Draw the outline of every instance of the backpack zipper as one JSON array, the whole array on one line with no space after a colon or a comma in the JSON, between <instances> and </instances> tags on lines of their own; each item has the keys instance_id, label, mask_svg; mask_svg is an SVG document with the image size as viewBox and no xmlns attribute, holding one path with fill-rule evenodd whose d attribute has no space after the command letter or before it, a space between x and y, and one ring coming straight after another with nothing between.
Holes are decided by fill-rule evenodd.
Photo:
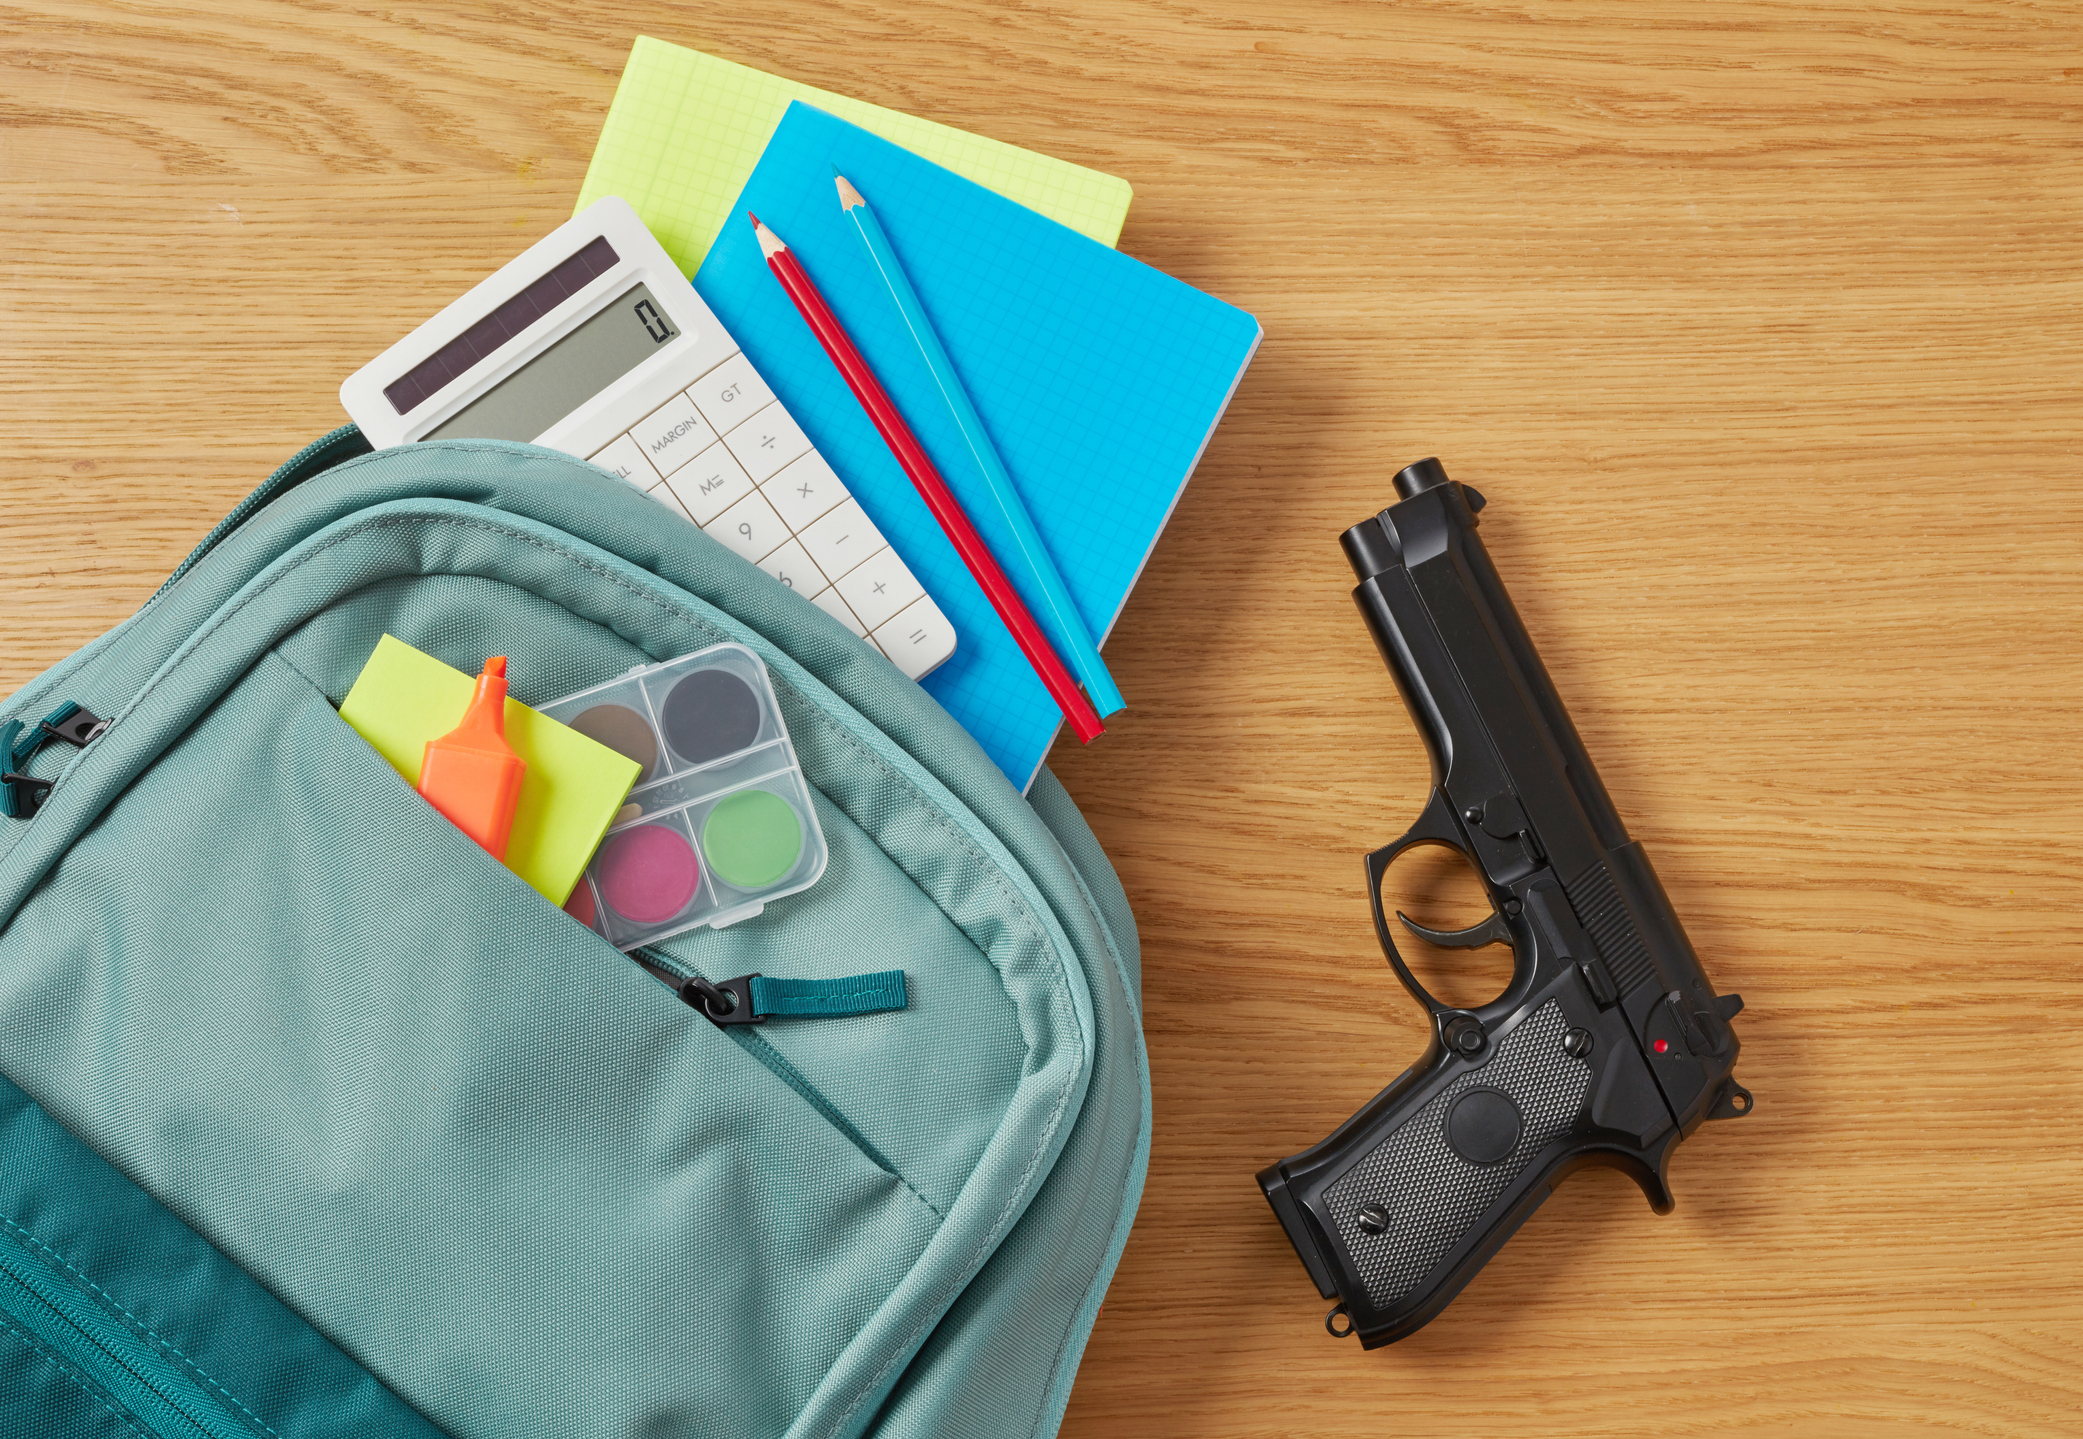
<instances>
[{"instance_id":1,"label":"backpack zipper","mask_svg":"<svg viewBox=\"0 0 2083 1439\"><path fill-rule=\"evenodd\" d=\"M372 452L373 447L352 422L314 440L276 470L216 525L150 598L156 600L221 541L264 506L295 485L342 462Z\"/></svg>"},{"instance_id":2,"label":"backpack zipper","mask_svg":"<svg viewBox=\"0 0 2083 1439\"><path fill-rule=\"evenodd\" d=\"M155 1439L255 1439L259 1431L238 1419L219 1396L161 1355L147 1340L85 1294L71 1278L28 1247L31 1242L10 1223L0 1230L0 1327L11 1331L83 1390Z\"/></svg>"}]
</instances>

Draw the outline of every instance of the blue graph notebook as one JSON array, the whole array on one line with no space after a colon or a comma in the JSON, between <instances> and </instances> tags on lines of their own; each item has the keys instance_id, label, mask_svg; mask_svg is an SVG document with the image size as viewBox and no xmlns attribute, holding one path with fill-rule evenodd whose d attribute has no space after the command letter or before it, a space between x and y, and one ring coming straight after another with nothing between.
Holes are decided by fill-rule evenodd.
<instances>
[{"instance_id":1,"label":"blue graph notebook","mask_svg":"<svg viewBox=\"0 0 2083 1439\"><path fill-rule=\"evenodd\" d=\"M1075 602L1096 637L1108 633L1258 343L1262 328L1249 315L827 113L793 102L693 282L812 441L955 626L955 656L921 682L1024 792L1052 742L1062 716L1011 636L766 265L744 212L757 213L794 251L858 345L992 550L1002 558L1016 552L963 440L858 237L840 210L832 178L835 164L872 205L957 368Z\"/></svg>"}]
</instances>

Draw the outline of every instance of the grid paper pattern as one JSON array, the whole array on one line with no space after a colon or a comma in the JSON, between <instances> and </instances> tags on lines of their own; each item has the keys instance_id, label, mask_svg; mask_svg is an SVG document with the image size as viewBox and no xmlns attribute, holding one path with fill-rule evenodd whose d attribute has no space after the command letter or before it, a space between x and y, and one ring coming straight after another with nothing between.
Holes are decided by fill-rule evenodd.
<instances>
[{"instance_id":1,"label":"grid paper pattern","mask_svg":"<svg viewBox=\"0 0 2083 1439\"><path fill-rule=\"evenodd\" d=\"M1014 553L1014 541L865 247L839 208L830 169L836 162L874 208L1093 635L1105 637L1261 336L1255 318L829 114L799 103L790 107L740 198L793 247L995 554ZM1054 702L761 258L750 224L726 228L695 277L696 288L952 623L960 639L955 656L921 683L974 736L1018 788L1029 785L1061 721Z\"/></svg>"},{"instance_id":2,"label":"grid paper pattern","mask_svg":"<svg viewBox=\"0 0 2083 1439\"><path fill-rule=\"evenodd\" d=\"M1127 181L1024 149L822 90L640 35L635 42L589 167L574 213L607 193L627 199L685 274L698 269L790 102L799 98L861 126L1111 247L1117 240L1133 193Z\"/></svg>"}]
</instances>

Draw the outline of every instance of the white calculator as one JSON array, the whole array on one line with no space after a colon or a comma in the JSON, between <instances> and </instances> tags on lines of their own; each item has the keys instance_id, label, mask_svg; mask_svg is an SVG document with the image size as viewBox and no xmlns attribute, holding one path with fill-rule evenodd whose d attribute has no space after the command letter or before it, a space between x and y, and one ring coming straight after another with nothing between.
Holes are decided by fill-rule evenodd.
<instances>
[{"instance_id":1,"label":"white calculator","mask_svg":"<svg viewBox=\"0 0 2083 1439\"><path fill-rule=\"evenodd\" d=\"M482 438L528 441L589 460L639 488L840 620L916 680L952 656L955 630L628 204L612 195L592 204L344 381L339 395L350 416L376 448L433 439Z\"/></svg>"}]
</instances>

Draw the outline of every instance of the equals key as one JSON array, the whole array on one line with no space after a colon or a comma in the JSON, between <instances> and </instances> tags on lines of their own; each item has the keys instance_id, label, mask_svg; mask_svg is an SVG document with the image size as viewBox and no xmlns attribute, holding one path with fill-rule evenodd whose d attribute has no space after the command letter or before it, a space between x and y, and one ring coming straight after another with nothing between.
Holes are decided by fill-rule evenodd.
<instances>
[{"instance_id":1,"label":"equals key","mask_svg":"<svg viewBox=\"0 0 2083 1439\"><path fill-rule=\"evenodd\" d=\"M908 678L917 680L951 656L956 646L953 627L930 597L923 595L871 634L878 645Z\"/></svg>"}]
</instances>

